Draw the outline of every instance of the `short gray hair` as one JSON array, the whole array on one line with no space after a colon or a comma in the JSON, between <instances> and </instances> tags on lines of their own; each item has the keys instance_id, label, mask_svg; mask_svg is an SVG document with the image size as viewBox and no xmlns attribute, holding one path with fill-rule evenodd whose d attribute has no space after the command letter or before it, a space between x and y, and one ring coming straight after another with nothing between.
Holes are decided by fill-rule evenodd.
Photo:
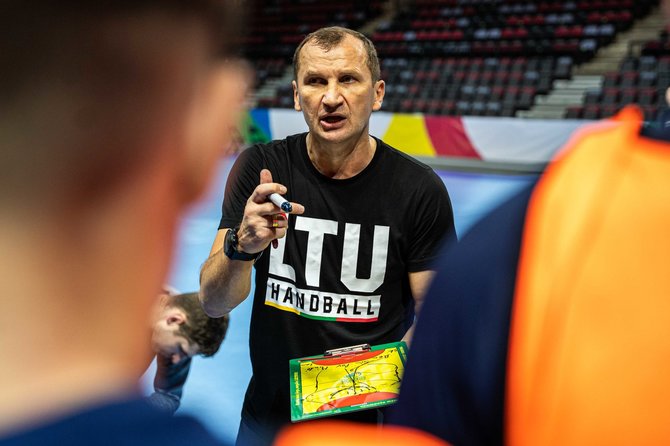
<instances>
[{"instance_id":1,"label":"short gray hair","mask_svg":"<svg viewBox=\"0 0 670 446\"><path fill-rule=\"evenodd\" d=\"M373 83L381 79L380 65L376 49L368 37L361 33L347 28L336 26L332 26L319 29L307 35L298 46L295 51L293 56L294 78L296 81L300 63L300 53L305 44L313 42L322 49L328 51L340 44L346 35L350 35L362 42L367 55L367 65L370 71Z\"/></svg>"}]
</instances>

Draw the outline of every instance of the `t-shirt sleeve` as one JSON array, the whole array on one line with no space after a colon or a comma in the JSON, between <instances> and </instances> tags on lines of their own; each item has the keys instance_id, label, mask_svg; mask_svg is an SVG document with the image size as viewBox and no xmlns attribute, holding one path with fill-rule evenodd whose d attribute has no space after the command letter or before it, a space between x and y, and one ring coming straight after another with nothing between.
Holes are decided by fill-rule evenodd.
<instances>
[{"instance_id":1,"label":"t-shirt sleeve","mask_svg":"<svg viewBox=\"0 0 670 446\"><path fill-rule=\"evenodd\" d=\"M157 391L163 391L181 398L184 386L190 370L191 358L187 358L176 364L171 363L171 358L157 355L157 370L154 379L154 389Z\"/></svg>"},{"instance_id":2,"label":"t-shirt sleeve","mask_svg":"<svg viewBox=\"0 0 670 446\"><path fill-rule=\"evenodd\" d=\"M260 172L264 165L262 152L262 148L259 144L248 148L239 154L228 176L225 189L222 210L222 217L219 225L219 229L228 228L232 228L241 222L243 215L246 202L260 182Z\"/></svg>"},{"instance_id":3,"label":"t-shirt sleeve","mask_svg":"<svg viewBox=\"0 0 670 446\"><path fill-rule=\"evenodd\" d=\"M422 185L417 190L414 200L415 205L414 212L410 216L413 220L411 237L409 243L408 272L415 272L429 269L436 259L441 246L457 241L452 207L450 197L442 179L430 168Z\"/></svg>"},{"instance_id":4,"label":"t-shirt sleeve","mask_svg":"<svg viewBox=\"0 0 670 446\"><path fill-rule=\"evenodd\" d=\"M172 364L171 357L167 357L159 355L156 357L157 369L154 379L154 392L147 399L150 404L159 409L173 414L179 408L183 390L186 381L189 373L191 362L191 358L187 358L176 364Z\"/></svg>"}]
</instances>

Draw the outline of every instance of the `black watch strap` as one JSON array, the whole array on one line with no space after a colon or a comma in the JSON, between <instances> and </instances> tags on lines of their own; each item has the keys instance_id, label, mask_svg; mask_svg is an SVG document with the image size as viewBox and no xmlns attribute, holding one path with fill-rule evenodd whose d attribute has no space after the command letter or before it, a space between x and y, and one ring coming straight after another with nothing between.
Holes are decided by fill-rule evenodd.
<instances>
[{"instance_id":1,"label":"black watch strap","mask_svg":"<svg viewBox=\"0 0 670 446\"><path fill-rule=\"evenodd\" d=\"M224 252L226 256L233 260L251 261L255 261L262 255L262 251L258 253L252 254L246 253L238 250L238 244L237 233L239 229L239 226L235 226L237 227L228 230L225 237L224 242Z\"/></svg>"}]
</instances>

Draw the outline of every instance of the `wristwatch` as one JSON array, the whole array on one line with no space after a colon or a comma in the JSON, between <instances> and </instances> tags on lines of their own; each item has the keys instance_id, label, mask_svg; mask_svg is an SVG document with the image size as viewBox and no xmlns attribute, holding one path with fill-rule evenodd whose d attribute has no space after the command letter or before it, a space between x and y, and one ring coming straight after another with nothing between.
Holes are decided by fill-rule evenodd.
<instances>
[{"instance_id":1,"label":"wristwatch","mask_svg":"<svg viewBox=\"0 0 670 446\"><path fill-rule=\"evenodd\" d=\"M237 233L239 229L239 226L236 227L228 230L225 237L224 244L224 252L226 256L233 260L251 261L255 261L261 256L263 251L253 254L246 253L238 250L238 242Z\"/></svg>"}]
</instances>

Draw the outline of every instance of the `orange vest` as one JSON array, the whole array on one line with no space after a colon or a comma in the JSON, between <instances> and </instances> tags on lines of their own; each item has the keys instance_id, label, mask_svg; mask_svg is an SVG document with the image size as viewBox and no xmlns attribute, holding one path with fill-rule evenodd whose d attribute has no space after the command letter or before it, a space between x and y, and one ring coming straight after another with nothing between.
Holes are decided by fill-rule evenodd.
<instances>
[{"instance_id":1,"label":"orange vest","mask_svg":"<svg viewBox=\"0 0 670 446\"><path fill-rule=\"evenodd\" d=\"M338 420L319 420L299 423L285 427L279 434L273 443L273 446L450 446L446 442L430 434L417 429L399 426L381 426Z\"/></svg>"},{"instance_id":2,"label":"orange vest","mask_svg":"<svg viewBox=\"0 0 670 446\"><path fill-rule=\"evenodd\" d=\"M602 444L651 445L670 444L670 144L640 137L641 114L637 108L627 107L613 120L600 123L577 135L562 156L550 166L535 190L529 205L519 266L511 329L506 404L506 440L509 445L593 445Z\"/></svg>"}]
</instances>

